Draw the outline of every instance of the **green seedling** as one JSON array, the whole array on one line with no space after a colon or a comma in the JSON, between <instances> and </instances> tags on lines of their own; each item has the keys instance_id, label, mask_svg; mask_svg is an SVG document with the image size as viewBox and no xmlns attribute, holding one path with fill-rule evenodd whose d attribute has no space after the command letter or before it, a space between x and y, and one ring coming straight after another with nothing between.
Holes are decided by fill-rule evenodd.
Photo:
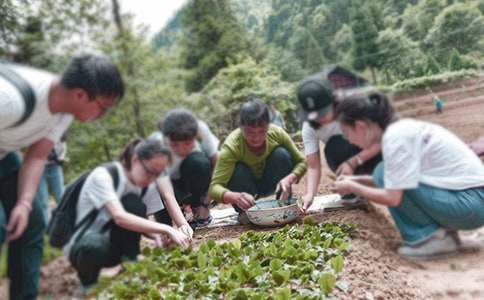
<instances>
[{"instance_id":1,"label":"green seedling","mask_svg":"<svg viewBox=\"0 0 484 300\"><path fill-rule=\"evenodd\" d=\"M321 299L327 297L338 286L338 276L344 268L344 257L347 252L350 234L355 230L352 226L331 224L311 224L307 222L303 225L287 226L276 232L246 232L237 240L220 244L210 241L201 244L197 250L176 248L172 250L149 249L142 251L146 258L138 263L126 264L125 272L105 284L97 297L103 299L282 299Z\"/></svg>"}]
</instances>

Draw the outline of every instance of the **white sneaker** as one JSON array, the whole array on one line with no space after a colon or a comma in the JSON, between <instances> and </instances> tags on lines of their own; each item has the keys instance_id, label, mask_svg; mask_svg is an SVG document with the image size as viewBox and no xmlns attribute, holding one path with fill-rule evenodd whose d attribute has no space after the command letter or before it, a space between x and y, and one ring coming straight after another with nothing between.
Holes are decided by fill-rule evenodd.
<instances>
[{"instance_id":1,"label":"white sneaker","mask_svg":"<svg viewBox=\"0 0 484 300\"><path fill-rule=\"evenodd\" d=\"M417 245L413 246L403 246L398 249L398 253L402 256L408 259L413 260L428 260L432 259L441 258L457 252L459 248L458 246L458 242L455 237L450 234L444 229L438 229L429 239Z\"/></svg>"}]
</instances>

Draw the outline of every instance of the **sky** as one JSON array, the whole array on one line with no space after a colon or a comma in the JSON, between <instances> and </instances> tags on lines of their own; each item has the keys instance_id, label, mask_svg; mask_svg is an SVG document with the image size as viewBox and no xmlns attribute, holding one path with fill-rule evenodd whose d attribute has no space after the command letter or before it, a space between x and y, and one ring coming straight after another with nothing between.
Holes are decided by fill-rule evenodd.
<instances>
[{"instance_id":1,"label":"sky","mask_svg":"<svg viewBox=\"0 0 484 300\"><path fill-rule=\"evenodd\" d=\"M178 9L182 7L188 0L120 0L122 13L132 13L136 24L144 24L149 26L149 35L152 36L165 26L174 15Z\"/></svg>"}]
</instances>

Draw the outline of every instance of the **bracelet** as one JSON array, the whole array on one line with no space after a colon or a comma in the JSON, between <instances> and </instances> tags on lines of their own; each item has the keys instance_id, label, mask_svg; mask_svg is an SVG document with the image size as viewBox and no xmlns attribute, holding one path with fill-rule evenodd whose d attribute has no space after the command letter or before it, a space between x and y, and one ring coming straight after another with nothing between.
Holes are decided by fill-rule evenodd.
<instances>
[{"instance_id":1,"label":"bracelet","mask_svg":"<svg viewBox=\"0 0 484 300\"><path fill-rule=\"evenodd\" d=\"M29 202L25 201L21 201L17 203L16 206L25 206L23 207L27 208L28 212L30 213L32 210L32 206Z\"/></svg>"}]
</instances>

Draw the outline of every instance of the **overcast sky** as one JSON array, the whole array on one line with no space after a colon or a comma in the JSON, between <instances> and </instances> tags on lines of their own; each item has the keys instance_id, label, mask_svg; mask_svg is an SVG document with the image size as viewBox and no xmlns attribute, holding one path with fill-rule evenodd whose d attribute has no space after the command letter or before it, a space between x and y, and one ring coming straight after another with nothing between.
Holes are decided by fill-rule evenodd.
<instances>
[{"instance_id":1,"label":"overcast sky","mask_svg":"<svg viewBox=\"0 0 484 300\"><path fill-rule=\"evenodd\" d=\"M151 36L157 32L166 25L169 20L173 17L177 10L183 6L188 0L120 0L122 12L124 13L128 12L134 14L136 23L139 24L143 23L149 26L149 32Z\"/></svg>"}]
</instances>

